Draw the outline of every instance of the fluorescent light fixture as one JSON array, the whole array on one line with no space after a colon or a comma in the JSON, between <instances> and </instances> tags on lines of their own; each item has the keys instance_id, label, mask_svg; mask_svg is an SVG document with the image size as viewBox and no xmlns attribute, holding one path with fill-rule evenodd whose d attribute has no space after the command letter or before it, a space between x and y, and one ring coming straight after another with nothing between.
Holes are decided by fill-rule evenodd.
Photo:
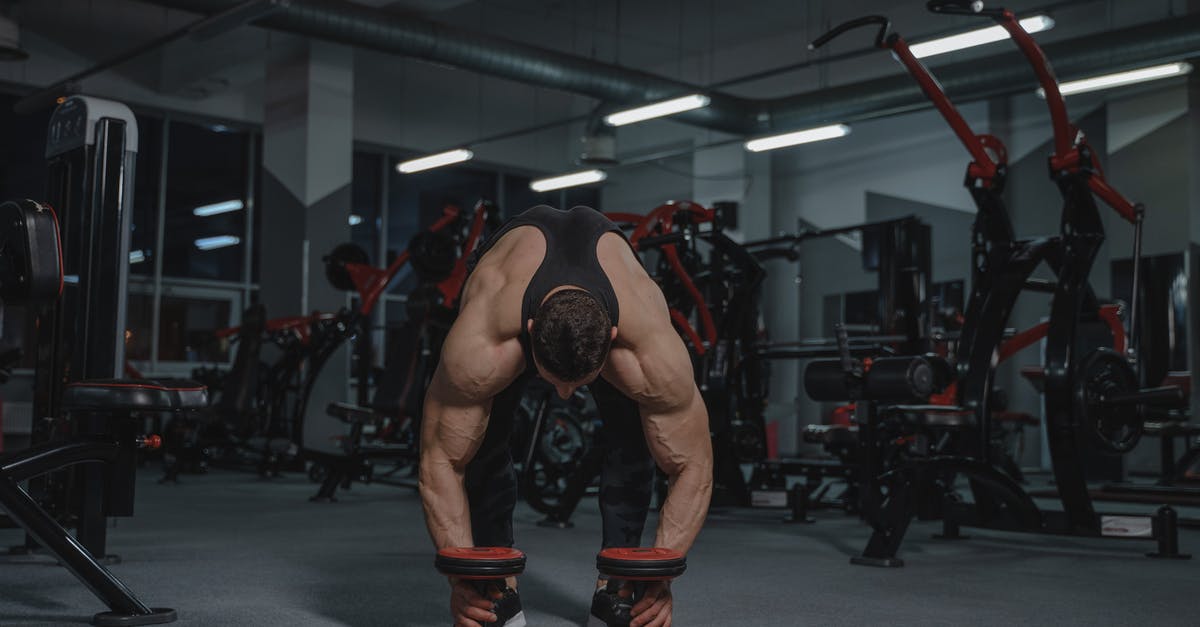
<instances>
[{"instance_id":1,"label":"fluorescent light fixture","mask_svg":"<svg viewBox=\"0 0 1200 627\"><path fill-rule=\"evenodd\" d=\"M227 247L236 245L240 243L240 238L232 235L222 235L197 239L193 242L197 248L205 251Z\"/></svg>"},{"instance_id":2,"label":"fluorescent light fixture","mask_svg":"<svg viewBox=\"0 0 1200 627\"><path fill-rule=\"evenodd\" d=\"M542 192L583 185L603 181L608 177L604 171L592 169L531 181L530 187L533 191Z\"/></svg>"},{"instance_id":3,"label":"fluorescent light fixture","mask_svg":"<svg viewBox=\"0 0 1200 627\"><path fill-rule=\"evenodd\" d=\"M146 258L145 251L141 250L135 250L129 252L129 263L132 264L140 263L144 262Z\"/></svg>"},{"instance_id":4,"label":"fluorescent light fixture","mask_svg":"<svg viewBox=\"0 0 1200 627\"><path fill-rule=\"evenodd\" d=\"M348 224L351 226L355 226L361 224L363 221L363 216L356 214L350 214L348 218Z\"/></svg>"},{"instance_id":5,"label":"fluorescent light fixture","mask_svg":"<svg viewBox=\"0 0 1200 627\"><path fill-rule=\"evenodd\" d=\"M843 124L836 124L750 140L745 143L745 149L754 152L759 152L842 137L850 133L850 126Z\"/></svg>"},{"instance_id":6,"label":"fluorescent light fixture","mask_svg":"<svg viewBox=\"0 0 1200 627\"><path fill-rule=\"evenodd\" d=\"M1063 96L1100 90L1183 75L1190 73L1194 67L1189 63L1183 61L1133 70L1060 83L1059 89ZM1045 98L1045 91L1040 87L1037 91L1039 97Z\"/></svg>"},{"instance_id":7,"label":"fluorescent light fixture","mask_svg":"<svg viewBox=\"0 0 1200 627\"><path fill-rule=\"evenodd\" d=\"M620 126L706 107L710 102L710 97L700 94L692 94L682 97L655 103L618 112L605 116L604 120L606 124L613 126Z\"/></svg>"},{"instance_id":8,"label":"fluorescent light fixture","mask_svg":"<svg viewBox=\"0 0 1200 627\"><path fill-rule=\"evenodd\" d=\"M996 25L928 41L911 44L910 49L913 55L918 58L933 56L1004 40L1008 38L1009 34L1002 26ZM1055 26L1055 21L1047 15L1041 14L1019 20L1021 27L1027 32L1031 34L1051 29Z\"/></svg>"},{"instance_id":9,"label":"fluorescent light fixture","mask_svg":"<svg viewBox=\"0 0 1200 627\"><path fill-rule=\"evenodd\" d=\"M466 149L456 149L399 163L395 168L401 173L412 173L463 162L473 158L473 152Z\"/></svg>"},{"instance_id":10,"label":"fluorescent light fixture","mask_svg":"<svg viewBox=\"0 0 1200 627\"><path fill-rule=\"evenodd\" d=\"M203 217L237 211L244 209L244 201L235 199L197 207L192 210L194 215Z\"/></svg>"}]
</instances>

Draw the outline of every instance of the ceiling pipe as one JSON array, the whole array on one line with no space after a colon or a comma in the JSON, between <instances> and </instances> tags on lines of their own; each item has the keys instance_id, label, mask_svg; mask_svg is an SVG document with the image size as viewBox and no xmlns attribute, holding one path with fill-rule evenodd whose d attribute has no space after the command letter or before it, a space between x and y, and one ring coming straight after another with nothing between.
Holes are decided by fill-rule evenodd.
<instances>
[{"instance_id":1,"label":"ceiling pipe","mask_svg":"<svg viewBox=\"0 0 1200 627\"><path fill-rule=\"evenodd\" d=\"M792 130L832 122L850 122L925 108L929 103L907 75L900 74L778 98L757 100L737 97L648 73L431 21L421 17L376 9L339 0L284 0L281 11L253 22L257 26L379 51L409 56L489 75L593 97L611 105L641 104L693 92L707 93L713 99L709 107L677 115L673 119L742 136ZM1077 38L1044 46L1060 78L1065 79L1200 55L1200 12L1165 20ZM946 92L958 103L1034 90L1037 82L1022 56L1014 50L934 68ZM230 8L236 0L148 0L158 5L207 14Z\"/></svg>"},{"instance_id":2,"label":"ceiling pipe","mask_svg":"<svg viewBox=\"0 0 1200 627\"><path fill-rule=\"evenodd\" d=\"M279 13L252 22L257 26L382 52L402 55L472 71L592 97L615 106L641 104L704 91L702 87L617 65L436 22L415 15L373 8L340 0L287 0ZM724 132L741 133L753 125L753 102L730 95L714 94L708 107L677 115L676 119ZM155 4L209 15L227 9L236 2L229 0L148 0Z\"/></svg>"}]
</instances>

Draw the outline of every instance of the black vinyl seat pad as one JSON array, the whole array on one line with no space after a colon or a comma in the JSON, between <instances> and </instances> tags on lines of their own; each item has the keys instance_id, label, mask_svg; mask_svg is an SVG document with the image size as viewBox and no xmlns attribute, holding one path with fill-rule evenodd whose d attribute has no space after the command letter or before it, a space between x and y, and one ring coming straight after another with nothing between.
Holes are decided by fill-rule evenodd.
<instances>
[{"instance_id":1,"label":"black vinyl seat pad","mask_svg":"<svg viewBox=\"0 0 1200 627\"><path fill-rule=\"evenodd\" d=\"M208 405L207 388L194 381L179 379L105 379L82 381L68 384L63 397L64 410L83 409L116 410L171 411L203 408Z\"/></svg>"}]
</instances>

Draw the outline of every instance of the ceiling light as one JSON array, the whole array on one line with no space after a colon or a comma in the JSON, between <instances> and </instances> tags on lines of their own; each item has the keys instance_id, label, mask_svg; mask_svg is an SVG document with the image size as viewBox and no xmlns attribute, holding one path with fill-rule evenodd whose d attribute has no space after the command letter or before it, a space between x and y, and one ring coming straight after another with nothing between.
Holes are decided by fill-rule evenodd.
<instances>
[{"instance_id":1,"label":"ceiling light","mask_svg":"<svg viewBox=\"0 0 1200 627\"><path fill-rule=\"evenodd\" d=\"M412 173L467 161L473 158L473 152L466 149L456 149L399 163L395 168L401 173Z\"/></svg>"},{"instance_id":2,"label":"ceiling light","mask_svg":"<svg viewBox=\"0 0 1200 627\"><path fill-rule=\"evenodd\" d=\"M542 192L599 182L607 179L607 175L604 171L592 169L531 181L530 187L533 191Z\"/></svg>"},{"instance_id":3,"label":"ceiling light","mask_svg":"<svg viewBox=\"0 0 1200 627\"><path fill-rule=\"evenodd\" d=\"M913 55L918 58L928 57L1004 40L1010 36L1002 26L997 25L928 41L910 44L910 49ZM1040 14L1019 20L1022 29L1031 34L1051 29L1056 23L1050 16Z\"/></svg>"},{"instance_id":4,"label":"ceiling light","mask_svg":"<svg viewBox=\"0 0 1200 627\"><path fill-rule=\"evenodd\" d=\"M361 224L363 221L363 216L356 214L351 214L348 218L348 224L351 226L355 226Z\"/></svg>"},{"instance_id":5,"label":"ceiling light","mask_svg":"<svg viewBox=\"0 0 1200 627\"><path fill-rule=\"evenodd\" d=\"M710 103L710 97L700 94L692 94L686 96L617 112L604 117L605 123L611 126L620 126L675 114L705 107Z\"/></svg>"},{"instance_id":6,"label":"ceiling light","mask_svg":"<svg viewBox=\"0 0 1200 627\"><path fill-rule=\"evenodd\" d=\"M240 238L232 235L222 235L197 239L193 242L197 248L205 251L227 247L236 245L240 243Z\"/></svg>"},{"instance_id":7,"label":"ceiling light","mask_svg":"<svg viewBox=\"0 0 1200 627\"><path fill-rule=\"evenodd\" d=\"M843 123L821 127L750 140L745 143L745 148L753 152L759 152L797 145L838 138L849 134L851 128Z\"/></svg>"},{"instance_id":8,"label":"ceiling light","mask_svg":"<svg viewBox=\"0 0 1200 627\"><path fill-rule=\"evenodd\" d=\"M203 217L237 211L244 209L244 202L241 200L229 200L212 204L197 207L192 210L194 215Z\"/></svg>"},{"instance_id":9,"label":"ceiling light","mask_svg":"<svg viewBox=\"0 0 1200 627\"><path fill-rule=\"evenodd\" d=\"M1063 82L1059 84L1059 90L1063 96L1100 90L1188 74L1194 67L1188 62L1177 62L1168 64L1154 66L1072 81ZM1039 97L1045 98L1045 91L1040 87L1037 91Z\"/></svg>"}]
</instances>

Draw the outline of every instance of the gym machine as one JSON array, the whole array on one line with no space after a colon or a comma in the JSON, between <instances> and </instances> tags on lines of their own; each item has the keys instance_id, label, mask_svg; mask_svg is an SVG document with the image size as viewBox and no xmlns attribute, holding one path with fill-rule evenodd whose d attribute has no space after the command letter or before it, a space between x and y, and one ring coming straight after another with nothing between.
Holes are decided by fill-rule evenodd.
<instances>
[{"instance_id":1,"label":"gym machine","mask_svg":"<svg viewBox=\"0 0 1200 627\"><path fill-rule=\"evenodd\" d=\"M101 563L117 561L106 553L106 518L133 515L137 450L161 445L159 436L142 434L146 415L194 410L206 404L206 389L190 381L123 379L124 301L129 235L129 207L136 147L136 125L129 109L117 103L78 96L65 100L52 115L46 154L50 158L49 195L54 205L25 201L0 204L0 299L7 304L25 304L38 314L38 344L34 405L37 426L31 448L0 458L0 505L7 513L6 521L26 531L26 543L13 551L24 554L44 548L111 609L92 618L95 625L141 625L174 622L174 610L147 607ZM65 527L77 529L73 537Z\"/></svg>"},{"instance_id":2,"label":"gym machine","mask_svg":"<svg viewBox=\"0 0 1200 627\"><path fill-rule=\"evenodd\" d=\"M478 201L469 219L455 206L446 207L443 216L426 230L415 235L407 248L385 270L370 266L365 252L352 243L339 246L326 259L327 276L337 288L357 291L361 300L358 309L340 313L341 326L357 332L357 398L355 403L329 403L326 414L350 426L348 434L341 439L342 456L309 451L307 456L314 462L309 476L322 484L312 501L335 502L338 488L348 488L353 481L389 483L403 487L416 487L415 481L394 479L390 476L402 470L415 470L419 459L419 428L424 395L441 351L442 342L456 314L460 294L468 273L468 259L489 230L495 227L499 209L489 201ZM411 263L421 283L407 302L409 314L399 352L405 363L388 369L373 398L368 397L373 360L370 351L370 313L392 279L405 263ZM328 354L310 366L309 381L315 378ZM386 461L393 467L385 473L376 473L375 462ZM306 406L308 384L301 408Z\"/></svg>"},{"instance_id":3,"label":"gym machine","mask_svg":"<svg viewBox=\"0 0 1200 627\"><path fill-rule=\"evenodd\" d=\"M1051 173L1064 197L1061 234L1036 247L1037 259L1008 258L1009 268L1046 260L1058 278L1048 285L1027 280L1029 270L1017 276L997 274L1001 281L982 276L975 285L956 359L960 408L896 405L876 407L876 403L894 400L857 392L864 369L848 362L815 362L805 374L808 393L831 400L828 385L815 385L809 374L838 368L848 382L839 400L862 399L859 417L863 464L863 512L875 531L862 555L851 560L862 565L902 566L895 556L911 518L943 520L943 538L958 538L960 526L1096 537L1128 537L1157 540L1159 557L1178 557L1175 510L1163 506L1154 517L1101 515L1094 511L1082 471L1080 434L1086 433L1113 453L1127 452L1138 439L1146 405L1179 403L1182 395L1177 387L1143 388L1133 362L1136 354L1106 318L1087 282L1090 267L1104 236L1094 193L1135 225L1134 265L1136 282L1143 211L1107 185L1081 133L1071 127L1050 64L1010 11L982 9L982 2L930 2L931 11L990 16L1007 29L1033 66L1046 92L1055 132L1055 153L1051 158ZM1062 511L1042 510L993 456L989 412L984 412L999 341L1012 301L1023 288L1053 293L1050 320L1045 327L1045 403L1049 444ZM975 420L961 425L967 436L956 447L882 459L877 431L889 425L922 428L938 423L939 414L948 411L961 415L975 413ZM940 89L897 34L888 34L889 21L877 16L846 23L814 42L815 47L852 28L879 25L876 46L890 49L912 74L971 151L970 132ZM975 265L1000 261L999 266L984 265L992 274L1007 261L996 254L1013 252L986 246L976 250ZM1125 354L1088 341L1089 328L1114 329L1112 340ZM975 501L963 502L955 488L955 477L967 477ZM972 151L976 160L968 170L967 186L975 193L981 156ZM976 244L989 243L976 224ZM1094 347L1080 359L1074 353ZM1130 321L1136 320L1136 299ZM974 146L986 149L984 140Z\"/></svg>"},{"instance_id":4,"label":"gym machine","mask_svg":"<svg viewBox=\"0 0 1200 627\"><path fill-rule=\"evenodd\" d=\"M847 335L845 345L852 355L895 354L920 354L932 350L935 344L946 339L946 332L935 330L931 280L931 228L913 215L902 218L829 229L815 229L746 244L751 252L798 261L800 248L809 241L860 233L864 244L861 255L864 270L875 270L877 277L876 317L880 326L867 335ZM858 510L858 455L854 427L838 424L807 426L801 435L806 443L820 445L829 455L766 460L756 465L748 482L751 487L746 505L768 508L790 508L788 522L807 522L809 508L834 507L853 513ZM839 353L837 338L811 338L794 342L761 343L756 347L758 358L766 360L788 360L830 357ZM790 476L804 478L789 490L786 485ZM832 487L845 486L840 492L833 492Z\"/></svg>"},{"instance_id":5,"label":"gym machine","mask_svg":"<svg viewBox=\"0 0 1200 627\"><path fill-rule=\"evenodd\" d=\"M55 209L61 236L63 287L61 299L50 301L37 317L37 350L33 405L34 425L30 444L44 444L54 439L61 424L43 418L60 416L64 383L81 380L119 378L123 376L126 301L113 295L127 293L129 234L138 137L136 119L124 104L79 95L65 100L52 114L47 135L48 185L47 205ZM59 520L74 522L80 542L98 558L118 559L106 555L104 518L95 514L96 504L83 496L103 490L99 475L78 469L54 474L32 482L30 492ZM26 546L13 548L16 553L34 551L37 543L27 537Z\"/></svg>"}]
</instances>

